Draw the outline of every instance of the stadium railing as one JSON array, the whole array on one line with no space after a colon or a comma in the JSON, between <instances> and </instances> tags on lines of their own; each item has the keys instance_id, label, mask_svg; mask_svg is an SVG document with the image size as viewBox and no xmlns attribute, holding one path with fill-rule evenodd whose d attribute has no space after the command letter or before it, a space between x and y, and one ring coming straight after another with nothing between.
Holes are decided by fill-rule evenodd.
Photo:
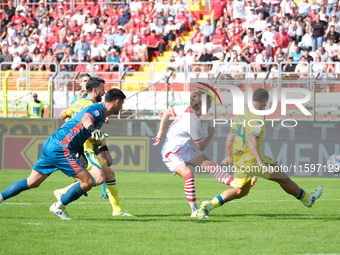
<instances>
[{"instance_id":1,"label":"stadium railing","mask_svg":"<svg viewBox=\"0 0 340 255\"><path fill-rule=\"evenodd\" d=\"M152 67L151 71L152 75L152 83L156 83L157 81L164 80L165 77L167 72L167 67L169 73L173 67L173 77L171 80L172 89L176 87L176 90L184 91L188 91L187 82L187 73L185 64L184 66L184 71L176 71L175 68L178 64L174 62L154 62L156 63L152 63ZM158 91L163 90L165 87L165 83L160 82L155 88Z\"/></svg>"}]
</instances>

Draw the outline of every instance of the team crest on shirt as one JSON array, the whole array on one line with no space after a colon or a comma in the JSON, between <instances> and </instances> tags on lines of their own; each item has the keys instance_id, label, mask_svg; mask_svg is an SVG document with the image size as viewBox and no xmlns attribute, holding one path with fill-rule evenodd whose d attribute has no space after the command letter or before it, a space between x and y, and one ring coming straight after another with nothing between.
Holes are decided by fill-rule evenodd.
<instances>
[{"instance_id":1,"label":"team crest on shirt","mask_svg":"<svg viewBox=\"0 0 340 255\"><path fill-rule=\"evenodd\" d=\"M99 111L97 109L96 111L95 109L94 114L96 117L100 115Z\"/></svg>"}]
</instances>

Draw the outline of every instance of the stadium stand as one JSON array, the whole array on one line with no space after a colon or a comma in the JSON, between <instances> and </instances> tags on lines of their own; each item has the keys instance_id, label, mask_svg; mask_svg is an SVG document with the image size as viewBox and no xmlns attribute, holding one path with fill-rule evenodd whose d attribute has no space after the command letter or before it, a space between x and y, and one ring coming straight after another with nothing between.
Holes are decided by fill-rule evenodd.
<instances>
[{"instance_id":1,"label":"stadium stand","mask_svg":"<svg viewBox=\"0 0 340 255\"><path fill-rule=\"evenodd\" d=\"M0 76L2 81L6 70L13 70L7 84L9 91L47 91L47 82L55 76L54 91L74 91L79 88L77 78L80 72L86 72L103 77L106 81L106 90L117 86L127 92L152 91L165 91L166 85L163 78L167 71L173 70L174 74L171 83L171 92L189 91L190 78L205 78L214 79L220 74L219 78L227 84L233 84L245 91L252 80L252 88L262 87L264 79L269 89L279 85L283 87L306 87L311 90L315 85L317 93L340 92L340 71L338 46L340 42L340 14L339 7L327 8L327 14L320 11L320 6L312 2L287 0L277 1L200 1L162 0L145 2L140 0L115 2L107 0L66 0L40 0L39 2L31 0L5 0L0 5ZM338 104L334 102L327 105L316 105L316 113L319 118L326 120L339 120ZM12 110L15 116L25 115L20 109L20 101L17 97L11 101L18 107ZM289 117L306 118L296 109L290 109ZM225 112L217 113L229 116L229 106ZM154 108L152 117L159 113Z\"/></svg>"}]
</instances>

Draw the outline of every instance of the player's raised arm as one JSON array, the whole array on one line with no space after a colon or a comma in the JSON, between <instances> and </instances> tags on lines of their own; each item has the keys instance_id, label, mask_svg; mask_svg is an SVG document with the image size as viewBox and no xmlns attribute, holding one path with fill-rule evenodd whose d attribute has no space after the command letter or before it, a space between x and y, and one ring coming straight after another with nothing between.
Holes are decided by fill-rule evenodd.
<instances>
[{"instance_id":1,"label":"player's raised arm","mask_svg":"<svg viewBox=\"0 0 340 255\"><path fill-rule=\"evenodd\" d=\"M162 137L166 124L170 117L172 117L172 113L170 108L168 109L166 109L163 114L162 117L160 124L159 130L155 138L152 139L156 141L153 145L156 146L162 141Z\"/></svg>"},{"instance_id":2,"label":"player's raised arm","mask_svg":"<svg viewBox=\"0 0 340 255\"><path fill-rule=\"evenodd\" d=\"M235 132L231 131L230 131L227 137L226 143L227 157L222 162L223 165L227 166L231 165L231 164L233 160L233 142L235 134Z\"/></svg>"},{"instance_id":3,"label":"player's raised arm","mask_svg":"<svg viewBox=\"0 0 340 255\"><path fill-rule=\"evenodd\" d=\"M211 126L208 125L208 134L207 138L200 142L195 142L195 139L194 141L197 147L200 151L203 151L209 144L213 137L215 133L215 128Z\"/></svg>"}]
</instances>

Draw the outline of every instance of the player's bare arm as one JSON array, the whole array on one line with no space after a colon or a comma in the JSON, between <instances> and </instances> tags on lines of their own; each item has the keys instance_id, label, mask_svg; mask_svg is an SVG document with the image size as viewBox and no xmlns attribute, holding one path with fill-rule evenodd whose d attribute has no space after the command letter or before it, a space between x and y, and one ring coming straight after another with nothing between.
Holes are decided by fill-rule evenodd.
<instances>
[{"instance_id":1,"label":"player's bare arm","mask_svg":"<svg viewBox=\"0 0 340 255\"><path fill-rule=\"evenodd\" d=\"M222 162L223 165L228 166L233 162L233 142L235 134L234 132L230 131L227 137L226 143L227 157Z\"/></svg>"},{"instance_id":2,"label":"player's bare arm","mask_svg":"<svg viewBox=\"0 0 340 255\"><path fill-rule=\"evenodd\" d=\"M197 148L201 151L203 151L209 144L213 137L215 133L215 128L211 126L208 126L208 137L204 140L202 142L196 143Z\"/></svg>"},{"instance_id":3,"label":"player's bare arm","mask_svg":"<svg viewBox=\"0 0 340 255\"><path fill-rule=\"evenodd\" d=\"M170 109L166 109L163 114L160 124L159 130L155 138L152 139L156 141L153 145L156 146L162 141L162 137L166 124L170 117L172 117L172 113Z\"/></svg>"},{"instance_id":4,"label":"player's bare arm","mask_svg":"<svg viewBox=\"0 0 340 255\"><path fill-rule=\"evenodd\" d=\"M62 112L61 112L59 117L61 118L59 119L65 119L70 118L73 116L69 116L67 112L68 110L68 109L73 105L69 106L63 109Z\"/></svg>"},{"instance_id":5,"label":"player's bare arm","mask_svg":"<svg viewBox=\"0 0 340 255\"><path fill-rule=\"evenodd\" d=\"M268 170L268 169L266 165L263 161L260 155L258 147L258 143L257 141L258 137L252 134L248 134L247 143L250 150L252 154L253 154L257 161L260 167L261 166L265 172L266 171Z\"/></svg>"}]
</instances>

